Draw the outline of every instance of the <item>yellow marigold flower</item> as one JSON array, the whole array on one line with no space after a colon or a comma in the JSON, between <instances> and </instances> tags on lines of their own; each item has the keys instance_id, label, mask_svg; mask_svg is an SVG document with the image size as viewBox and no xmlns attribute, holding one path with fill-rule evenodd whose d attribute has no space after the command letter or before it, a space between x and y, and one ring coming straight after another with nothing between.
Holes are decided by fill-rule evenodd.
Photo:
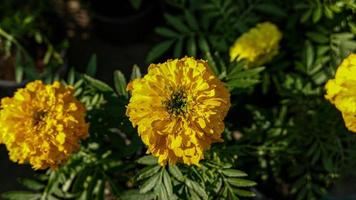
<instances>
[{"instance_id":1,"label":"yellow marigold flower","mask_svg":"<svg viewBox=\"0 0 356 200\"><path fill-rule=\"evenodd\" d=\"M230 106L230 94L219 79L215 77L209 69L207 62L189 57L179 59L170 60L161 64L151 64L148 69L148 74L142 78L132 81L128 86L128 90L130 90L132 95L126 113L134 126L138 126L138 132L144 142L148 147L148 151L158 158L158 162L162 165L169 163L174 164L178 162L182 162L189 165L192 164L199 165L199 161L204 158L204 150L208 149L212 143L222 141L221 134L224 129L224 119Z\"/></svg>"},{"instance_id":2,"label":"yellow marigold flower","mask_svg":"<svg viewBox=\"0 0 356 200\"><path fill-rule=\"evenodd\" d=\"M273 58L278 52L279 47L279 43L282 37L282 33L279 30L277 26L272 23L268 22L264 22L259 24L245 33L237 39L230 49L230 61L246 59L248 67L256 66L264 64Z\"/></svg>"},{"instance_id":3,"label":"yellow marigold flower","mask_svg":"<svg viewBox=\"0 0 356 200\"><path fill-rule=\"evenodd\" d=\"M337 109L341 111L344 120L347 128L351 131L356 132L356 54L352 54L345 58L341 64L338 68L336 73L335 78L328 81L325 87L327 92L325 98L335 105Z\"/></svg>"},{"instance_id":4,"label":"yellow marigold flower","mask_svg":"<svg viewBox=\"0 0 356 200\"><path fill-rule=\"evenodd\" d=\"M0 113L0 143L5 144L9 152L10 159L21 164L30 163L34 169L44 169L49 167L54 168L66 161L71 153L79 149L78 140L88 137L88 125L85 121L85 107L73 96L74 90L72 86L64 86L57 82L50 85L45 85L40 81L35 81L30 83L24 88L18 90L12 98L6 97L1 100Z\"/></svg>"}]
</instances>

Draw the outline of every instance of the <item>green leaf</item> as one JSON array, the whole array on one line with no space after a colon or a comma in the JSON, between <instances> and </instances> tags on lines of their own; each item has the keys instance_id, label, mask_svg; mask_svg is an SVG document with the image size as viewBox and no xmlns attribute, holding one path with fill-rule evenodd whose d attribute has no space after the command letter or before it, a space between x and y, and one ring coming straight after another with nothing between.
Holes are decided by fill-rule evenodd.
<instances>
[{"instance_id":1,"label":"green leaf","mask_svg":"<svg viewBox=\"0 0 356 200\"><path fill-rule=\"evenodd\" d=\"M173 42L174 41L166 41L161 43L160 43L154 46L150 51L147 56L146 60L149 64L150 63L159 57L164 53L172 46Z\"/></svg>"},{"instance_id":2,"label":"green leaf","mask_svg":"<svg viewBox=\"0 0 356 200\"><path fill-rule=\"evenodd\" d=\"M75 72L74 68L70 68L68 75L67 82L69 85L73 85L75 82Z\"/></svg>"},{"instance_id":3,"label":"green leaf","mask_svg":"<svg viewBox=\"0 0 356 200\"><path fill-rule=\"evenodd\" d=\"M17 53L16 55L15 72L15 79L17 83L21 83L23 80L24 72L24 68L22 64L22 58L21 53Z\"/></svg>"},{"instance_id":4,"label":"green leaf","mask_svg":"<svg viewBox=\"0 0 356 200\"><path fill-rule=\"evenodd\" d=\"M167 23L174 27L174 28L182 33L189 33L190 31L187 26L183 23L182 19L179 18L172 15L166 14L164 16L167 21Z\"/></svg>"},{"instance_id":5,"label":"green leaf","mask_svg":"<svg viewBox=\"0 0 356 200\"><path fill-rule=\"evenodd\" d=\"M175 165L169 165L168 171L169 171L171 175L179 181L182 181L180 182L184 181L185 177L184 176L177 166Z\"/></svg>"},{"instance_id":6,"label":"green leaf","mask_svg":"<svg viewBox=\"0 0 356 200\"><path fill-rule=\"evenodd\" d=\"M255 197L256 195L255 193L250 191L239 189L234 188L234 192L239 196L244 197Z\"/></svg>"},{"instance_id":7,"label":"green leaf","mask_svg":"<svg viewBox=\"0 0 356 200\"><path fill-rule=\"evenodd\" d=\"M100 174L97 170L91 178L86 189L87 193L86 194L86 200L90 200L93 199L94 194L93 196L94 189L97 184L99 179L99 174Z\"/></svg>"},{"instance_id":8,"label":"green leaf","mask_svg":"<svg viewBox=\"0 0 356 200\"><path fill-rule=\"evenodd\" d=\"M186 184L188 187L193 189L198 195L204 199L208 199L208 196L205 191L201 186L200 184L196 182L189 179L186 179Z\"/></svg>"},{"instance_id":9,"label":"green leaf","mask_svg":"<svg viewBox=\"0 0 356 200\"><path fill-rule=\"evenodd\" d=\"M149 191L155 187L153 186L156 186L158 182L158 181L160 178L161 177L159 173L156 174L148 179L149 180L146 180L142 186L141 188L140 186L140 193L145 193Z\"/></svg>"},{"instance_id":10,"label":"green leaf","mask_svg":"<svg viewBox=\"0 0 356 200\"><path fill-rule=\"evenodd\" d=\"M126 84L127 86L126 80L124 75L121 71L117 70L114 73L114 80L115 88L117 92L120 96L124 96L127 97L128 95L126 89Z\"/></svg>"},{"instance_id":11,"label":"green leaf","mask_svg":"<svg viewBox=\"0 0 356 200\"><path fill-rule=\"evenodd\" d=\"M29 192L23 191L15 191L11 192L7 192L2 194L2 198L10 200L39 200L41 198L41 194Z\"/></svg>"},{"instance_id":12,"label":"green leaf","mask_svg":"<svg viewBox=\"0 0 356 200\"><path fill-rule=\"evenodd\" d=\"M97 57L94 53L94 55L92 55L88 63L86 71L86 75L87 73L88 75L93 77L94 76L95 76L97 68Z\"/></svg>"},{"instance_id":13,"label":"green leaf","mask_svg":"<svg viewBox=\"0 0 356 200\"><path fill-rule=\"evenodd\" d=\"M313 11L310 7L302 16L300 20L302 23L306 22L310 17L312 14Z\"/></svg>"},{"instance_id":14,"label":"green leaf","mask_svg":"<svg viewBox=\"0 0 356 200\"><path fill-rule=\"evenodd\" d=\"M328 37L323 34L316 32L307 32L306 34L312 41L320 43L328 43L329 41L329 37Z\"/></svg>"},{"instance_id":15,"label":"green leaf","mask_svg":"<svg viewBox=\"0 0 356 200\"><path fill-rule=\"evenodd\" d=\"M175 57L173 58L180 58L182 54L183 44L183 37L181 37L181 39L180 37L176 43L174 50L173 56Z\"/></svg>"},{"instance_id":16,"label":"green leaf","mask_svg":"<svg viewBox=\"0 0 356 200\"><path fill-rule=\"evenodd\" d=\"M199 36L198 39L198 44L201 51L206 52L210 52L210 50L209 45L207 41L203 36Z\"/></svg>"},{"instance_id":17,"label":"green leaf","mask_svg":"<svg viewBox=\"0 0 356 200\"><path fill-rule=\"evenodd\" d=\"M211 69L216 76L219 76L220 75L219 70L213 57L210 52L205 52L205 57L208 61L210 69Z\"/></svg>"},{"instance_id":18,"label":"green leaf","mask_svg":"<svg viewBox=\"0 0 356 200\"><path fill-rule=\"evenodd\" d=\"M165 36L169 38L175 38L179 37L179 34L176 32L170 29L163 27L157 27L156 29L155 27L155 32L160 35Z\"/></svg>"},{"instance_id":19,"label":"green leaf","mask_svg":"<svg viewBox=\"0 0 356 200\"><path fill-rule=\"evenodd\" d=\"M245 177L248 175L244 172L239 170L233 169L225 169L221 172L225 175L229 177Z\"/></svg>"},{"instance_id":20,"label":"green leaf","mask_svg":"<svg viewBox=\"0 0 356 200\"><path fill-rule=\"evenodd\" d=\"M190 37L187 42L187 49L188 55L192 56L196 56L196 44L195 39L194 37Z\"/></svg>"},{"instance_id":21,"label":"green leaf","mask_svg":"<svg viewBox=\"0 0 356 200\"><path fill-rule=\"evenodd\" d=\"M112 92L113 90L110 86L103 82L99 80L93 78L87 75L84 75L83 78L92 86L98 90L102 92Z\"/></svg>"},{"instance_id":22,"label":"green leaf","mask_svg":"<svg viewBox=\"0 0 356 200\"><path fill-rule=\"evenodd\" d=\"M140 8L142 1L143 0L130 0L130 2L132 6L135 10L138 10Z\"/></svg>"},{"instance_id":23,"label":"green leaf","mask_svg":"<svg viewBox=\"0 0 356 200\"><path fill-rule=\"evenodd\" d=\"M164 171L163 169L163 183L169 196L171 196L173 193L173 189L171 188L173 188L170 176L165 169Z\"/></svg>"},{"instance_id":24,"label":"green leaf","mask_svg":"<svg viewBox=\"0 0 356 200\"><path fill-rule=\"evenodd\" d=\"M135 80L133 79L141 78L141 75L142 77L141 71L139 66L135 64L134 66L133 64L133 67L131 75L130 80Z\"/></svg>"},{"instance_id":25,"label":"green leaf","mask_svg":"<svg viewBox=\"0 0 356 200\"><path fill-rule=\"evenodd\" d=\"M37 191L43 189L45 186L41 183L32 179L31 179L23 178L25 179L21 179L20 182L22 185L31 190L33 190Z\"/></svg>"},{"instance_id":26,"label":"green leaf","mask_svg":"<svg viewBox=\"0 0 356 200\"><path fill-rule=\"evenodd\" d=\"M322 9L321 5L317 5L317 6L313 13L313 22L315 23L319 21L321 19L322 15Z\"/></svg>"},{"instance_id":27,"label":"green leaf","mask_svg":"<svg viewBox=\"0 0 356 200\"><path fill-rule=\"evenodd\" d=\"M138 190L129 190L125 192L120 196L120 198L118 199L125 200L152 200L156 198L156 195L154 193L150 193L140 194Z\"/></svg>"},{"instance_id":28,"label":"green leaf","mask_svg":"<svg viewBox=\"0 0 356 200\"><path fill-rule=\"evenodd\" d=\"M259 3L261 4L258 4L253 8L260 12L265 13L263 14L273 15L279 17L283 17L287 16L287 14L284 10L277 6L273 4L263 3Z\"/></svg>"},{"instance_id":29,"label":"green leaf","mask_svg":"<svg viewBox=\"0 0 356 200\"><path fill-rule=\"evenodd\" d=\"M169 198L168 199L169 195L167 193L166 189L161 183L158 189L158 195L160 200L166 200L166 199L168 200Z\"/></svg>"},{"instance_id":30,"label":"green leaf","mask_svg":"<svg viewBox=\"0 0 356 200\"><path fill-rule=\"evenodd\" d=\"M137 177L136 180L142 180L151 176L154 174L156 174L161 168L161 166L157 165L155 166L150 166L145 168L141 171L140 172Z\"/></svg>"},{"instance_id":31,"label":"green leaf","mask_svg":"<svg viewBox=\"0 0 356 200\"><path fill-rule=\"evenodd\" d=\"M185 17L188 23L188 24L192 30L199 30L199 26L197 21L190 11L186 10L185 9L184 15L185 13Z\"/></svg>"},{"instance_id":32,"label":"green leaf","mask_svg":"<svg viewBox=\"0 0 356 200\"><path fill-rule=\"evenodd\" d=\"M81 192L82 192L84 184L87 178L90 174L91 172L92 174L92 170L88 169L88 167L87 167L83 169L76 174L76 178L73 184L73 191L74 193Z\"/></svg>"},{"instance_id":33,"label":"green leaf","mask_svg":"<svg viewBox=\"0 0 356 200\"><path fill-rule=\"evenodd\" d=\"M256 76L266 68L264 67L258 67L250 69L244 69L236 67L236 68L231 71L228 75L228 78L231 79L246 79L251 78Z\"/></svg>"},{"instance_id":34,"label":"green leaf","mask_svg":"<svg viewBox=\"0 0 356 200\"><path fill-rule=\"evenodd\" d=\"M308 70L311 69L312 65L314 62L314 51L313 47L310 42L306 42L305 57L305 63L307 67Z\"/></svg>"},{"instance_id":35,"label":"green leaf","mask_svg":"<svg viewBox=\"0 0 356 200\"><path fill-rule=\"evenodd\" d=\"M251 187L256 185L256 182L244 179L236 178L228 178L227 181L232 185L238 187Z\"/></svg>"},{"instance_id":36,"label":"green leaf","mask_svg":"<svg viewBox=\"0 0 356 200\"><path fill-rule=\"evenodd\" d=\"M147 155L149 156L144 156L138 159L137 162L138 163L144 165L155 165L159 162L157 162L157 158L151 155Z\"/></svg>"}]
</instances>

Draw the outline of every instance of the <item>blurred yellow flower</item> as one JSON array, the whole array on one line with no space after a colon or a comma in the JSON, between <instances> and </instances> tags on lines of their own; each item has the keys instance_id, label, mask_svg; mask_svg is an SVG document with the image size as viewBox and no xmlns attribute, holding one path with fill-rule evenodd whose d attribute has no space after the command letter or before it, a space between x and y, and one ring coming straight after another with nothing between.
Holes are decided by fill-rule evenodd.
<instances>
[{"instance_id":1,"label":"blurred yellow flower","mask_svg":"<svg viewBox=\"0 0 356 200\"><path fill-rule=\"evenodd\" d=\"M282 37L282 33L279 30L277 26L272 23L268 22L257 24L257 26L251 29L247 32L240 36L235 42L230 49L230 61L240 60L244 60L243 59L247 61L247 66L250 67L262 65L271 60L278 52L279 47L279 43Z\"/></svg>"},{"instance_id":2,"label":"blurred yellow flower","mask_svg":"<svg viewBox=\"0 0 356 200\"><path fill-rule=\"evenodd\" d=\"M85 139L88 135L88 125L85 121L85 108L73 95L74 89L70 86L64 86L57 82L50 85L45 85L40 81L35 81L30 83L24 88L18 90L12 98L6 97L1 100L0 113L0 143L5 144L9 152L10 159L21 164L26 163L30 163L34 169L45 169L49 167L54 168L66 161L71 153L79 149L79 139Z\"/></svg>"},{"instance_id":3,"label":"blurred yellow flower","mask_svg":"<svg viewBox=\"0 0 356 200\"><path fill-rule=\"evenodd\" d=\"M151 64L148 69L148 74L142 78L132 81L128 86L128 90L130 90L132 95L126 113L134 126L138 126L138 132L144 142L148 147L148 151L158 158L159 163L162 165L182 162L189 165L192 164L199 165L199 161L204 158L204 150L208 149L212 143L222 141L221 136L224 129L224 119L230 106L230 94L219 79L215 77L209 69L207 62L189 57L179 59L170 60L161 64Z\"/></svg>"},{"instance_id":4,"label":"blurred yellow flower","mask_svg":"<svg viewBox=\"0 0 356 200\"><path fill-rule=\"evenodd\" d=\"M352 54L345 58L341 64L338 68L336 73L335 78L328 81L325 87L326 89L326 93L325 98L335 105L337 109L341 111L344 120L347 128L351 131L356 132L356 54Z\"/></svg>"}]
</instances>

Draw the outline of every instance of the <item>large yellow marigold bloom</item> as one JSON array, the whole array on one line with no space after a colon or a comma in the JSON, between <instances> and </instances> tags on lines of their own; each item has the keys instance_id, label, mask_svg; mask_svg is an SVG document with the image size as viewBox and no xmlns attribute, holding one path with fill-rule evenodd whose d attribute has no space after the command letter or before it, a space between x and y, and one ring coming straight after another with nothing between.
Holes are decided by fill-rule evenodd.
<instances>
[{"instance_id":1,"label":"large yellow marigold bloom","mask_svg":"<svg viewBox=\"0 0 356 200\"><path fill-rule=\"evenodd\" d=\"M351 131L356 132L356 54L352 54L345 58L341 64L338 68L334 79L329 80L326 85L326 92L325 98L335 105L337 109L341 111L347 128Z\"/></svg>"},{"instance_id":2,"label":"large yellow marigold bloom","mask_svg":"<svg viewBox=\"0 0 356 200\"><path fill-rule=\"evenodd\" d=\"M182 162L189 165L192 164L199 165L199 161L204 158L204 150L208 149L212 143L222 141L221 134L224 129L224 119L230 106L230 97L229 93L221 81L212 74L208 67L207 62L188 57L180 59L169 60L161 64L151 64L148 69L148 74L142 78L132 81L128 86L128 90L130 90L132 95L126 112L134 126L138 126L138 132L144 142L148 147L148 151L158 158L159 164L164 165L168 163L173 164L177 162Z\"/></svg>"},{"instance_id":3,"label":"large yellow marigold bloom","mask_svg":"<svg viewBox=\"0 0 356 200\"><path fill-rule=\"evenodd\" d=\"M239 60L246 60L248 67L256 66L264 64L273 58L278 52L279 47L279 43L282 37L282 33L279 30L277 26L269 22L265 22L259 24L245 33L237 39L230 49L230 61Z\"/></svg>"},{"instance_id":4,"label":"large yellow marigold bloom","mask_svg":"<svg viewBox=\"0 0 356 200\"><path fill-rule=\"evenodd\" d=\"M0 113L0 143L5 144L9 152L10 159L21 164L26 163L30 163L34 169L44 169L49 167L54 168L66 161L71 153L75 151L79 148L78 140L88 137L88 125L85 121L85 107L73 96L74 90L72 86L64 86L57 82L50 85L45 85L40 81L35 81L30 83L24 88L18 90L12 98L6 97L1 100Z\"/></svg>"}]
</instances>

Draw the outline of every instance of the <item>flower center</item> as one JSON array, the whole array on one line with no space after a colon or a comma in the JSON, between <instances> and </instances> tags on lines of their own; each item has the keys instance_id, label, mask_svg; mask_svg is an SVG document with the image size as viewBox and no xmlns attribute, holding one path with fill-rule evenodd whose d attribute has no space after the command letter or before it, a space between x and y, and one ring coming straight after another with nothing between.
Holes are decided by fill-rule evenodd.
<instances>
[{"instance_id":1,"label":"flower center","mask_svg":"<svg viewBox=\"0 0 356 200\"><path fill-rule=\"evenodd\" d=\"M43 123L45 116L46 118L47 112L43 111L42 111L38 111L34 113L33 118L33 125L36 126L40 124L42 121Z\"/></svg>"},{"instance_id":2,"label":"flower center","mask_svg":"<svg viewBox=\"0 0 356 200\"><path fill-rule=\"evenodd\" d=\"M184 114L186 110L187 104L187 96L184 90L180 88L172 92L169 99L165 101L163 101L163 104L166 108L168 112L169 113L175 116L178 116Z\"/></svg>"}]
</instances>

